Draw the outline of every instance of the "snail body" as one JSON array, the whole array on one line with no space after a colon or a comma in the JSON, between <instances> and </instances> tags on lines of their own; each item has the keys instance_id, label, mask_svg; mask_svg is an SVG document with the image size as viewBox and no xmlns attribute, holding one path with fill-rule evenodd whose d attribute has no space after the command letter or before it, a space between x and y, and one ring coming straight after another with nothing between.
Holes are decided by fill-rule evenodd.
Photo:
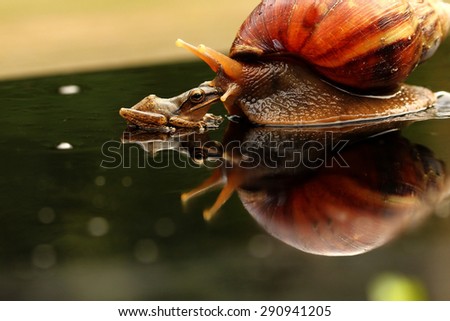
<instances>
[{"instance_id":1,"label":"snail body","mask_svg":"<svg viewBox=\"0 0 450 321\"><path fill-rule=\"evenodd\" d=\"M326 82L304 64L299 63L291 64L282 60L277 61L273 59L268 63L260 62L258 66L252 65L251 70L257 70L255 77L266 75L263 82L252 77L244 78L236 90L236 83L230 83L231 88L224 95L241 91L237 97L227 98L223 103L230 114L243 116L252 123L263 125L316 125L378 119L424 110L434 103L434 94L426 88L406 85L402 85L392 94L374 96L353 94L338 88ZM214 86L227 86L221 82L229 80L218 76L214 81Z\"/></svg>"},{"instance_id":2,"label":"snail body","mask_svg":"<svg viewBox=\"0 0 450 321\"><path fill-rule=\"evenodd\" d=\"M435 100L434 94L428 89L402 84L413 69L432 55L448 32L450 21L450 5L438 0L263 0L242 24L227 56L202 45L195 47L178 39L177 45L186 48L206 62L217 75L212 81L203 84L196 89L203 90L213 87L229 113L243 116L253 123L267 125L315 125L383 118L422 110L432 106ZM188 109L175 108L174 116L187 118L194 123L201 124L210 104L199 103L203 112L199 112L199 107L193 107L195 118ZM153 112L145 106L138 104L131 109Z\"/></svg>"}]
</instances>

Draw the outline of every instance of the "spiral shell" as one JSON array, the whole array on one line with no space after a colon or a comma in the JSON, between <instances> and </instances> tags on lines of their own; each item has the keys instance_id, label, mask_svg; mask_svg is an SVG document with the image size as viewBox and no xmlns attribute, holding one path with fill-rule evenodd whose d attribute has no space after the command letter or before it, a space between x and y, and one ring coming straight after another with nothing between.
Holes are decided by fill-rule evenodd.
<instances>
[{"instance_id":1,"label":"spiral shell","mask_svg":"<svg viewBox=\"0 0 450 321\"><path fill-rule=\"evenodd\" d=\"M230 50L230 57L243 60L255 55L263 59L267 55L295 56L305 61L314 69L327 79L341 85L364 90L389 87L393 87L404 81L415 67L433 54L448 31L450 18L450 5L437 0L272 0L264 0L259 4L242 25Z\"/></svg>"}]
</instances>

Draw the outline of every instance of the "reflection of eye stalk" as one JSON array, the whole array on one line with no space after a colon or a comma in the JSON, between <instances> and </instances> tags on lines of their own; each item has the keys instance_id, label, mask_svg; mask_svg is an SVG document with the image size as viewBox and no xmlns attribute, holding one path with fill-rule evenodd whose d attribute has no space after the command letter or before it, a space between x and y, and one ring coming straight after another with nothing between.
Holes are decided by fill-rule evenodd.
<instances>
[{"instance_id":1,"label":"reflection of eye stalk","mask_svg":"<svg viewBox=\"0 0 450 321\"><path fill-rule=\"evenodd\" d=\"M328 256L361 254L379 247L420 222L432 212L433 208L448 192L445 165L434 157L431 151L422 146L412 144L396 131L392 131L398 124L387 122L368 127L364 125L337 129L253 128L242 133L242 126L230 127L220 148L203 148L203 158L222 156L222 166L214 171L210 178L197 187L181 196L183 203L219 185L223 187L214 205L204 212L205 219L210 219L236 190L245 208L268 233L288 244L305 252ZM368 138L361 138L383 131L385 132Z\"/></svg>"},{"instance_id":2,"label":"reflection of eye stalk","mask_svg":"<svg viewBox=\"0 0 450 321\"><path fill-rule=\"evenodd\" d=\"M217 159L221 157L223 153L221 148L221 144L216 141L210 140L207 132L200 133L190 130L183 131L182 129L177 131L175 134L162 133L136 129L133 130L129 128L123 134L122 139L122 143L130 143L139 145L144 150L152 157L156 156L159 152L172 150L184 155L196 164L203 165L204 160L213 157Z\"/></svg>"}]
</instances>

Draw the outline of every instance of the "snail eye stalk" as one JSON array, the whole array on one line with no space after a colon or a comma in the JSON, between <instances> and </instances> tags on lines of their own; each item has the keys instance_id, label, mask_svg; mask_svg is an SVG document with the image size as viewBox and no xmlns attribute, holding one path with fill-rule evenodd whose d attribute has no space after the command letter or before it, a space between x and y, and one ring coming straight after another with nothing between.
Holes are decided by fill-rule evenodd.
<instances>
[{"instance_id":1,"label":"snail eye stalk","mask_svg":"<svg viewBox=\"0 0 450 321\"><path fill-rule=\"evenodd\" d=\"M213 71L217 73L220 69L224 73L231 79L239 79L241 75L242 71L242 65L237 61L221 53L203 45L196 47L179 39L176 41L176 45L185 49L191 52L208 64Z\"/></svg>"}]
</instances>

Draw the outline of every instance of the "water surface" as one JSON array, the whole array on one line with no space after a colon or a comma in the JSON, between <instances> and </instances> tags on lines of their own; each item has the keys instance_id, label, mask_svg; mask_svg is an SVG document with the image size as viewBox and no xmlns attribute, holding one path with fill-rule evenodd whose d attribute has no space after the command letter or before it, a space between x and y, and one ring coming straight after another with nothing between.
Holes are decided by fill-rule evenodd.
<instances>
[{"instance_id":1,"label":"water surface","mask_svg":"<svg viewBox=\"0 0 450 321\"><path fill-rule=\"evenodd\" d=\"M204 221L202 213L214 203L220 190L214 190L200 196L183 206L180 195L194 188L213 173L213 169L198 165L173 151L161 151L154 160L137 144L120 144L125 124L118 114L118 108L131 106L144 96L154 92L163 97L175 95L213 76L201 63L191 63L0 82L0 102L3 112L0 122L1 162L0 190L3 196L0 208L0 299L35 300L161 300L168 299L259 300L362 300L370 298L370 286L382 275L389 273L417 281L422 292L420 298L439 300L450 300L450 283L448 276L450 265L450 233L449 206L444 204L428 214L421 224L405 229L390 242L355 256L332 257L307 253L291 246L270 235L249 213L242 203L242 194L234 193L210 222ZM450 160L449 120L429 120L411 124L401 131L400 140L408 146L422 145L433 160L447 168ZM411 80L436 90L450 91L448 51L445 47L441 56L414 74ZM105 145L119 146L120 166L104 166L113 164L105 153ZM210 140L223 142L227 122L219 130L208 133ZM60 94L60 87L74 84L79 87L79 93L67 95ZM372 158L387 159L382 147ZM224 109L218 104L211 110L217 114L224 114ZM72 149L58 149L60 143L69 143ZM403 168L402 157L395 160L395 167Z\"/></svg>"}]
</instances>

